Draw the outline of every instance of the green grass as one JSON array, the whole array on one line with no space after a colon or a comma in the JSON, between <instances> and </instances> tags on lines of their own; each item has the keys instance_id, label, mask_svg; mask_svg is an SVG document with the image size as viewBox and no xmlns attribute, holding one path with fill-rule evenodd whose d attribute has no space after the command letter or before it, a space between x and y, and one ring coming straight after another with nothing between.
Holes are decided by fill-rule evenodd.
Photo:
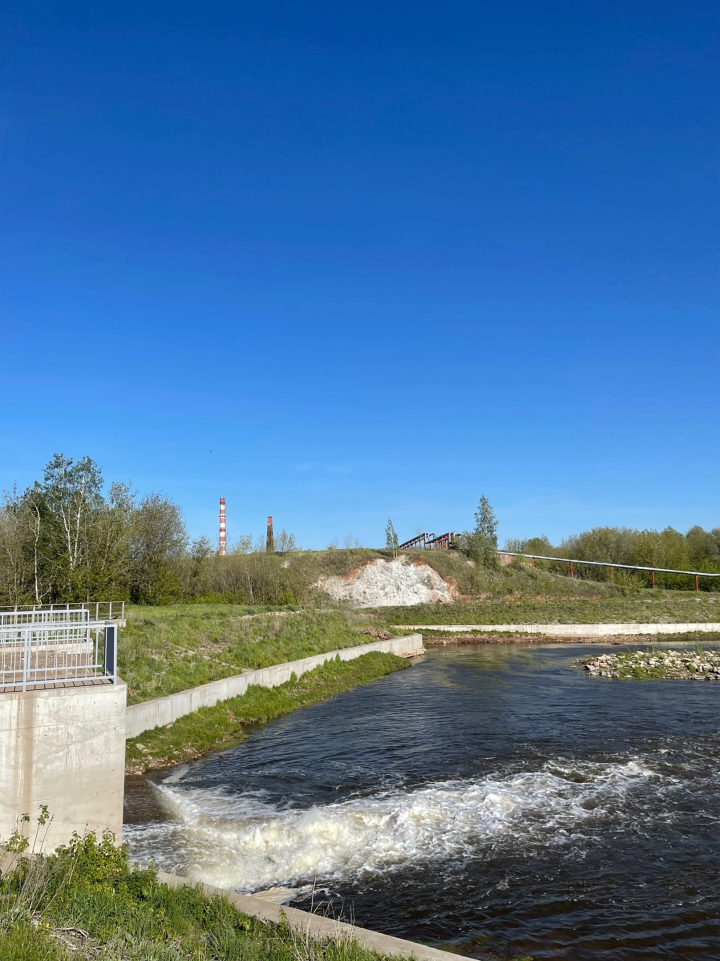
<instances>
[{"instance_id":1,"label":"green grass","mask_svg":"<svg viewBox=\"0 0 720 961\"><path fill-rule=\"evenodd\" d=\"M465 600L453 604L379 609L373 613L338 609L325 595L315 592L315 606L253 607L219 603L127 608L128 625L121 633L119 648L120 674L128 683L130 704L193 687L238 673L245 668L257 668L363 643L362 626L385 627L389 624L536 623L656 622L720 620L720 593L642 589L572 578L519 564L489 569L476 566L456 551L409 552L409 560L423 560L452 582ZM385 552L359 550L301 552L281 558L273 555L263 558L297 579L305 595L319 574L346 574L372 559L390 556Z\"/></svg>"},{"instance_id":2,"label":"green grass","mask_svg":"<svg viewBox=\"0 0 720 961\"><path fill-rule=\"evenodd\" d=\"M156 728L128 741L126 751L126 771L130 774L138 774L148 770L195 758L208 751L231 746L244 739L248 727L271 720L357 686L370 683L408 665L408 661L391 654L374 652L348 662L334 659L296 679L274 688L251 686L243 696L227 700L209 708L203 708L178 720L169 728Z\"/></svg>"},{"instance_id":3,"label":"green grass","mask_svg":"<svg viewBox=\"0 0 720 961\"><path fill-rule=\"evenodd\" d=\"M242 914L226 898L206 895L200 887L171 888L159 882L153 870L132 870L125 850L113 847L111 835L98 842L91 836L79 838L49 857L23 862L0 880L0 961L192 961L375 961L381 957L343 936L318 941L292 930L287 924L273 924Z\"/></svg>"},{"instance_id":4,"label":"green grass","mask_svg":"<svg viewBox=\"0 0 720 961\"><path fill-rule=\"evenodd\" d=\"M119 673L128 686L130 704L180 691L239 673L244 669L255 669L370 642L373 638L359 632L370 623L367 615L360 612L334 610L326 611L311 609L295 612L284 609L279 613L254 613L255 609L221 604L191 604L160 607L128 607L127 612L127 627L121 630L119 649ZM373 618L372 626L383 626Z\"/></svg>"},{"instance_id":5,"label":"green grass","mask_svg":"<svg viewBox=\"0 0 720 961\"><path fill-rule=\"evenodd\" d=\"M604 586L585 581L584 585L592 585L596 592L583 597L535 595L531 597L524 593L479 601L472 600L449 605L439 604L383 609L381 614L390 624L464 624L575 623L581 624L635 622L648 623L697 622L720 622L720 593L644 590L626 594L606 588L600 594L597 589Z\"/></svg>"}]
</instances>

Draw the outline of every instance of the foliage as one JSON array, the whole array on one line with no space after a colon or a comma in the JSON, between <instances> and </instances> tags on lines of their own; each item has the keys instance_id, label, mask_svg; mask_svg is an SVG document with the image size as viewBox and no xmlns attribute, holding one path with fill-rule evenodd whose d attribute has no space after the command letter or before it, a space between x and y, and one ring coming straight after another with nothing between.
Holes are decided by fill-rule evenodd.
<instances>
[{"instance_id":1,"label":"foliage","mask_svg":"<svg viewBox=\"0 0 720 961\"><path fill-rule=\"evenodd\" d=\"M190 542L180 508L161 493L139 496L125 483L104 484L100 468L88 457L76 460L55 453L40 479L23 491L6 492L0 504L0 604L132 599L137 604L158 605L179 602L225 602L241 605L282 606L320 602L312 586L320 575L348 574L371 559L396 555L399 541L391 520L386 524L386 550L363 549L349 535L342 550L335 541L326 552L299 551L294 535L282 530L276 539L277 552L266 552L264 540L241 535L226 556L221 556L207 537ZM659 531L604 527L571 536L554 547L545 536L510 542L508 548L523 553L720 573L720 529L706 531L696 525L685 534L670 528ZM486 577L496 568L497 520L487 497L482 496L475 514L476 528L460 537L464 557L445 562L438 550L421 554L435 568L448 566L460 592L474 596L484 592ZM650 574L614 570L614 583L620 588L634 590L650 585ZM657 574L657 586L684 590L690 586L687 575ZM576 566L576 580L609 581L608 569ZM537 573L557 574L567 583L567 564L539 560ZM720 591L720 578L699 581L703 591ZM472 577L463 566L467 556L477 565ZM559 588L560 580L552 591L575 592L576 586ZM529 565L520 559L513 564L518 571Z\"/></svg>"},{"instance_id":2,"label":"foliage","mask_svg":"<svg viewBox=\"0 0 720 961\"><path fill-rule=\"evenodd\" d=\"M139 501L127 484L112 483L104 496L101 469L88 456L76 462L57 453L44 469L43 477L21 493L16 489L4 495L0 511L0 603L16 604L127 598L152 602L181 594L179 563L184 559L187 537L179 508L162 495L152 494Z\"/></svg>"},{"instance_id":3,"label":"foliage","mask_svg":"<svg viewBox=\"0 0 720 961\"><path fill-rule=\"evenodd\" d=\"M279 553L287 553L296 551L300 548L298 548L294 534L286 532L283 528L280 533L274 539L274 543L275 551Z\"/></svg>"},{"instance_id":4,"label":"foliage","mask_svg":"<svg viewBox=\"0 0 720 961\"><path fill-rule=\"evenodd\" d=\"M208 751L236 744L244 738L244 729L251 725L263 723L360 685L370 683L408 665L407 661L392 654L372 652L350 661L331 660L315 669L274 688L251 685L243 696L221 702L213 707L201 709L176 721L171 727L157 728L127 742L127 770L131 774L194 758Z\"/></svg>"},{"instance_id":5,"label":"foliage","mask_svg":"<svg viewBox=\"0 0 720 961\"><path fill-rule=\"evenodd\" d=\"M702 527L694 526L685 535L670 526L661 531L626 528L600 527L566 538L555 547L544 537L516 541L512 544L523 553L641 566L716 573L720 573L720 527L706 532ZM651 575L647 572L616 569L613 573L615 584L643 587L651 585ZM686 590L693 585L687 575L656 573L655 578L656 586ZM603 581L611 580L609 568L595 568L576 565L576 577ZM720 590L720 578L701 578L699 586L704 591ZM567 573L567 565L548 562L537 562L549 570Z\"/></svg>"},{"instance_id":6,"label":"foliage","mask_svg":"<svg viewBox=\"0 0 720 961\"><path fill-rule=\"evenodd\" d=\"M385 531L385 542L386 549L392 550L393 552L397 551L399 544L398 536L395 530L391 519L388 519Z\"/></svg>"},{"instance_id":7,"label":"foliage","mask_svg":"<svg viewBox=\"0 0 720 961\"><path fill-rule=\"evenodd\" d=\"M106 834L99 842L92 833L82 837L75 835L70 843L50 855L23 862L0 879L0 961L157 961L302 961L372 961L378 957L345 937L320 940L296 933L286 924L275 925L243 914L224 897L206 895L200 886L172 888L158 881L154 868L138 869L130 864L126 848L115 847L113 836ZM31 900L25 897L28 874L33 872L35 880Z\"/></svg>"},{"instance_id":8,"label":"foliage","mask_svg":"<svg viewBox=\"0 0 720 961\"><path fill-rule=\"evenodd\" d=\"M489 501L486 496L482 494L475 515L476 526L474 530L461 535L461 545L468 556L478 564L484 567L491 567L496 565L497 537L497 520Z\"/></svg>"}]
</instances>

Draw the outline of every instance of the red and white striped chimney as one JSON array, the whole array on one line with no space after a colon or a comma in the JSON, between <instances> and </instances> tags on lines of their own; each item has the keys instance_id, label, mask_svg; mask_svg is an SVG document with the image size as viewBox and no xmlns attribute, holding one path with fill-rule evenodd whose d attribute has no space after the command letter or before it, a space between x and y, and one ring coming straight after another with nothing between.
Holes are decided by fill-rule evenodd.
<instances>
[{"instance_id":1,"label":"red and white striped chimney","mask_svg":"<svg viewBox=\"0 0 720 961\"><path fill-rule=\"evenodd\" d=\"M225 497L220 497L219 524L219 552L222 556L226 554L226 522L225 501Z\"/></svg>"}]
</instances>

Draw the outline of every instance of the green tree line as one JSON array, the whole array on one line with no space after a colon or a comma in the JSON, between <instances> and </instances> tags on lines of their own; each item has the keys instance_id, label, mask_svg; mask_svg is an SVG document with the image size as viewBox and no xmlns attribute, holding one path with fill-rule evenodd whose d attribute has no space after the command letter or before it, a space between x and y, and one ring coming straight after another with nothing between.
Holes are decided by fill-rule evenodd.
<instances>
[{"instance_id":1,"label":"green tree line","mask_svg":"<svg viewBox=\"0 0 720 961\"><path fill-rule=\"evenodd\" d=\"M264 544L242 535L228 555L220 557L208 538L189 539L181 508L160 492L138 497L129 485L115 482L105 486L100 468L89 456L76 461L57 453L44 469L43 477L24 490L5 493L0 504L0 605L41 604L98 600L130 600L135 603L154 604L200 599L262 605L292 604L302 598L306 585L300 581L296 572L285 569L280 555L265 553ZM276 550L286 552L298 549L293 536L282 530L275 540Z\"/></svg>"},{"instance_id":2,"label":"green tree line","mask_svg":"<svg viewBox=\"0 0 720 961\"><path fill-rule=\"evenodd\" d=\"M54 603L93 600L130 600L136 603L155 604L197 600L221 600L254 605L296 604L306 600L308 588L320 573L328 573L331 558L300 554L292 565L279 553L269 553L249 536L240 537L227 555L221 557L207 538L190 540L180 507L159 492L140 496L126 483L104 484L101 469L87 456L76 461L57 453L45 468L41 478L26 489L5 494L0 505L0 604ZM507 549L533 554L645 566L720 573L720 529L706 531L696 525L684 534L670 527L662 531L602 527L571 536L554 547L545 536L507 543ZM481 565L495 565L497 520L486 497L478 505L475 530L460 536L460 546ZM650 575L615 572L615 582L645 587ZM658 575L657 586L690 588L687 576ZM274 544L280 553L296 550L294 537L282 530ZM608 580L609 570L577 566L576 576ZM385 535L394 552L398 540L390 521ZM702 589L720 590L720 578L700 581ZM542 562L548 568L567 575L567 565ZM352 558L337 558L338 573L344 573Z\"/></svg>"},{"instance_id":3,"label":"green tree line","mask_svg":"<svg viewBox=\"0 0 720 961\"><path fill-rule=\"evenodd\" d=\"M523 553L622 564L720 574L720 527L708 531L699 526L693 526L685 534L669 526L662 531L617 527L599 527L565 538L555 546L545 536L507 542L505 548ZM655 576L658 586L686 589L690 586L688 576L664 574ZM599 580L610 580L610 569L578 566L576 575ZM622 583L624 579L642 585L650 582L650 575L642 572L624 573L615 570L613 579ZM706 590L720 590L720 579L700 578L700 586ZM548 568L566 573L568 566L549 563Z\"/></svg>"}]
</instances>

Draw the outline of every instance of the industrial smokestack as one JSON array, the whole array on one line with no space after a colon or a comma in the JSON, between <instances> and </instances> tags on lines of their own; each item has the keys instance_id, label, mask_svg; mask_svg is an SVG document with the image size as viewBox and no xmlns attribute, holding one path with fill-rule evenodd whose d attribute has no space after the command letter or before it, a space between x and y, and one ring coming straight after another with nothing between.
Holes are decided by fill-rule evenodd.
<instances>
[{"instance_id":1,"label":"industrial smokestack","mask_svg":"<svg viewBox=\"0 0 720 961\"><path fill-rule=\"evenodd\" d=\"M267 521L266 552L274 552L273 520L272 516L267 516Z\"/></svg>"},{"instance_id":2,"label":"industrial smokestack","mask_svg":"<svg viewBox=\"0 0 720 961\"><path fill-rule=\"evenodd\" d=\"M219 520L219 551L220 555L226 555L226 522L225 501L225 497L220 497Z\"/></svg>"}]
</instances>

